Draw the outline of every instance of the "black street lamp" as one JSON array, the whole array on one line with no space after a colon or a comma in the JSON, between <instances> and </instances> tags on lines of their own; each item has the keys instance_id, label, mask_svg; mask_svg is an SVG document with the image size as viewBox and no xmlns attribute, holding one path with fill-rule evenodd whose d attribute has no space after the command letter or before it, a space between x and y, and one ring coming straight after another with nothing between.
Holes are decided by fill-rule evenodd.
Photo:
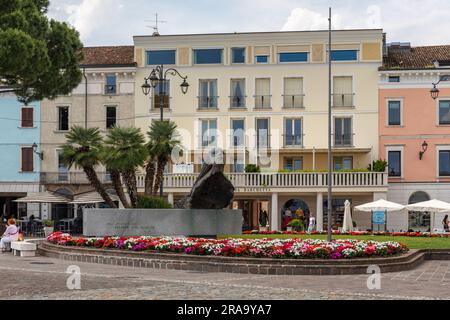
<instances>
[{"instance_id":1,"label":"black street lamp","mask_svg":"<svg viewBox=\"0 0 450 320\"><path fill-rule=\"evenodd\" d=\"M160 110L160 118L161 122L164 121L164 107L165 87L167 80L167 76L176 76L180 77L183 81L180 87L183 94L187 94L189 87L187 80L187 76L183 77L176 69L172 68L165 70L163 65L159 65L154 69L152 71L148 77L144 79L144 83L141 87L144 95L148 96L153 88L153 91L159 84ZM164 195L163 188L163 181L161 181L160 189L160 193L161 199Z\"/></svg>"},{"instance_id":2,"label":"black street lamp","mask_svg":"<svg viewBox=\"0 0 450 320\"><path fill-rule=\"evenodd\" d=\"M450 75L445 75L440 77L438 82L436 83L432 83L433 87L430 91L431 97L435 100L439 98L440 91L437 86L438 86L440 82L445 81L450 81Z\"/></svg>"}]
</instances>

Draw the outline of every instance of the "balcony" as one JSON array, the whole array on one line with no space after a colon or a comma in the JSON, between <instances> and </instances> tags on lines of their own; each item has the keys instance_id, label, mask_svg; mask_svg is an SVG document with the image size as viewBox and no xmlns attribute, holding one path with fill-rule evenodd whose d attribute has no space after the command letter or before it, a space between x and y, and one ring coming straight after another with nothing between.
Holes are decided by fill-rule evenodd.
<instances>
[{"instance_id":1,"label":"balcony","mask_svg":"<svg viewBox=\"0 0 450 320\"><path fill-rule=\"evenodd\" d=\"M89 185L90 183L86 176L85 172L42 172L40 175L40 180L42 184L58 184L67 185L71 184L76 185ZM97 175L101 183L107 184L111 183L111 179L109 174L105 172L97 172Z\"/></svg>"},{"instance_id":2,"label":"balcony","mask_svg":"<svg viewBox=\"0 0 450 320\"><path fill-rule=\"evenodd\" d=\"M254 96L255 100L255 109L259 109L264 110L264 109L269 110L271 109L271 100L272 96L270 95L256 95Z\"/></svg>"},{"instance_id":3,"label":"balcony","mask_svg":"<svg viewBox=\"0 0 450 320\"><path fill-rule=\"evenodd\" d=\"M246 109L246 96L230 96L230 109Z\"/></svg>"},{"instance_id":4,"label":"balcony","mask_svg":"<svg viewBox=\"0 0 450 320\"><path fill-rule=\"evenodd\" d=\"M239 193L240 189L251 191L255 191L274 190L280 192L297 192L302 188L306 192L312 189L318 189L325 192L328 185L328 176L326 172L315 172L307 173L300 172L298 173L232 173L226 174ZM333 187L337 189L348 188L355 188L362 192L369 192L380 188L388 190L388 173L366 172L333 172L332 177ZM189 192L198 176L198 174L166 174L164 178L164 184L167 192ZM142 190L145 185L145 175L142 174L137 176L138 188Z\"/></svg>"},{"instance_id":5,"label":"balcony","mask_svg":"<svg viewBox=\"0 0 450 320\"><path fill-rule=\"evenodd\" d=\"M117 85L105 85L105 95L116 95L117 93Z\"/></svg>"},{"instance_id":6,"label":"balcony","mask_svg":"<svg viewBox=\"0 0 450 320\"><path fill-rule=\"evenodd\" d=\"M303 94L299 94L301 95L283 95L283 108L288 109L300 109L304 108L304 99L305 95Z\"/></svg>"},{"instance_id":7,"label":"balcony","mask_svg":"<svg viewBox=\"0 0 450 320\"><path fill-rule=\"evenodd\" d=\"M352 94L344 94L338 93L340 94L333 94L333 107L336 108L354 108L354 98L355 94L351 93Z\"/></svg>"},{"instance_id":8,"label":"balcony","mask_svg":"<svg viewBox=\"0 0 450 320\"><path fill-rule=\"evenodd\" d=\"M354 134L340 134L338 135L334 134L334 140L333 138L335 148L353 148L354 146Z\"/></svg>"},{"instance_id":9,"label":"balcony","mask_svg":"<svg viewBox=\"0 0 450 320\"><path fill-rule=\"evenodd\" d=\"M303 148L303 134L297 134L295 135L283 135L284 139L284 147L287 148Z\"/></svg>"},{"instance_id":10,"label":"balcony","mask_svg":"<svg viewBox=\"0 0 450 320\"><path fill-rule=\"evenodd\" d=\"M199 96L198 99L198 109L201 110L217 110L218 108L218 96Z\"/></svg>"}]
</instances>

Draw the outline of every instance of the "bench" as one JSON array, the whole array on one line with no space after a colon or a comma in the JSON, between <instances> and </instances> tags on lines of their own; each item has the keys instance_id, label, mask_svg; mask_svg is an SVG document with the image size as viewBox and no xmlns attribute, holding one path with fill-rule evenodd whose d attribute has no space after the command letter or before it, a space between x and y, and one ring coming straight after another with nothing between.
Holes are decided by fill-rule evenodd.
<instances>
[{"instance_id":1,"label":"bench","mask_svg":"<svg viewBox=\"0 0 450 320\"><path fill-rule=\"evenodd\" d=\"M37 246L36 244L28 242L12 242L11 245L11 249L13 250L13 254L14 256L27 257L34 257L36 256Z\"/></svg>"}]
</instances>

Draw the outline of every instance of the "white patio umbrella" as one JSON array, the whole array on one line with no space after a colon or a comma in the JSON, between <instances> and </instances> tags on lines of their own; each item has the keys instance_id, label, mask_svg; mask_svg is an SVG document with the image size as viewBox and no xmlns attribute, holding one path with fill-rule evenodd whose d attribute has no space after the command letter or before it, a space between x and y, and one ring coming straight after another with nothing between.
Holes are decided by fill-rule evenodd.
<instances>
[{"instance_id":1,"label":"white patio umbrella","mask_svg":"<svg viewBox=\"0 0 450 320\"><path fill-rule=\"evenodd\" d=\"M351 232L354 230L353 226L353 222L351 214L351 203L347 200L345 203L344 219L343 224L342 232Z\"/></svg>"},{"instance_id":2,"label":"white patio umbrella","mask_svg":"<svg viewBox=\"0 0 450 320\"><path fill-rule=\"evenodd\" d=\"M386 219L387 217L387 213L391 212L395 212L404 210L406 207L402 205L382 199L380 200L355 207L355 211L356 210L363 212L376 212L381 211L386 212ZM387 222L386 220L386 224L387 226Z\"/></svg>"},{"instance_id":3,"label":"white patio umbrella","mask_svg":"<svg viewBox=\"0 0 450 320\"><path fill-rule=\"evenodd\" d=\"M428 212L432 213L433 214L431 224L431 232L435 231L434 230L435 224L435 219L436 213L445 213L450 212L450 203L448 203L438 200L434 199L434 200L427 201L409 205L406 207L409 211Z\"/></svg>"}]
</instances>

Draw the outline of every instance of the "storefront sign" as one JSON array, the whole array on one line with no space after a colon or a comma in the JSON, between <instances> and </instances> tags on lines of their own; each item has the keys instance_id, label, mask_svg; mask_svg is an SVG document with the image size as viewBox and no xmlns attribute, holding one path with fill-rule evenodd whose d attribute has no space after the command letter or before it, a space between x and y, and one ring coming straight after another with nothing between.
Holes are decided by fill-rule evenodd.
<instances>
[{"instance_id":1,"label":"storefront sign","mask_svg":"<svg viewBox=\"0 0 450 320\"><path fill-rule=\"evenodd\" d=\"M373 224L376 225L385 225L386 221L386 215L384 211L377 211L373 212Z\"/></svg>"}]
</instances>

